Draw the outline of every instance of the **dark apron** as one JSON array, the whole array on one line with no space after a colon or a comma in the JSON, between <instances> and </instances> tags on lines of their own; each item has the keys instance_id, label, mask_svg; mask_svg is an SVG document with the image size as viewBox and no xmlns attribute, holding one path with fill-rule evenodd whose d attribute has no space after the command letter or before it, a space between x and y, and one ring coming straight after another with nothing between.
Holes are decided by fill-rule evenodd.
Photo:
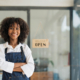
<instances>
[{"instance_id":1,"label":"dark apron","mask_svg":"<svg viewBox=\"0 0 80 80\"><path fill-rule=\"evenodd\" d=\"M13 62L13 63L26 62L26 58L24 54L22 46L19 48L21 48L21 52L13 52L7 53L7 47L5 50L5 57L6 61ZM21 73L23 72L16 72L10 73L3 71L2 80L29 80L29 78L27 78L27 76L23 74Z\"/></svg>"}]
</instances>

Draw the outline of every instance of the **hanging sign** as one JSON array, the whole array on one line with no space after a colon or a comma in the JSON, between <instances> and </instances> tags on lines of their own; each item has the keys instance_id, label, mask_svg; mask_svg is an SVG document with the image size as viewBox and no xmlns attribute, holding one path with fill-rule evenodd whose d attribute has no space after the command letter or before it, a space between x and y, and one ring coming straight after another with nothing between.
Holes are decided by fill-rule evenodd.
<instances>
[{"instance_id":1,"label":"hanging sign","mask_svg":"<svg viewBox=\"0 0 80 80\"><path fill-rule=\"evenodd\" d=\"M49 40L47 39L33 39L32 42L32 47L35 48L48 48L49 46Z\"/></svg>"}]
</instances>

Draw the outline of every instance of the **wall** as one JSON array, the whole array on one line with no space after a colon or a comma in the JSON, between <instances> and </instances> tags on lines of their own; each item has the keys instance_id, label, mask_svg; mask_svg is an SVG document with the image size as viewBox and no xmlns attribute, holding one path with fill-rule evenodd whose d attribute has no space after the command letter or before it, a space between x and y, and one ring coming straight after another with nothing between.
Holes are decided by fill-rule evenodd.
<instances>
[{"instance_id":1,"label":"wall","mask_svg":"<svg viewBox=\"0 0 80 80\"><path fill-rule=\"evenodd\" d=\"M69 7L73 6L73 2L75 1L72 0L0 0L0 6L43 6L47 7L45 6L49 7L47 6L52 7Z\"/></svg>"}]
</instances>

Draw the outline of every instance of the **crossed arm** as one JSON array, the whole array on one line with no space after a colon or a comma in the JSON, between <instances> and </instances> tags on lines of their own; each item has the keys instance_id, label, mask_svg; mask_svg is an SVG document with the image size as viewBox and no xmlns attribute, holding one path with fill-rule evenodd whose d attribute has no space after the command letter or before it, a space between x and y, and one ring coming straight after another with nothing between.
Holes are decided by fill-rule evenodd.
<instances>
[{"instance_id":1,"label":"crossed arm","mask_svg":"<svg viewBox=\"0 0 80 80\"><path fill-rule=\"evenodd\" d=\"M16 72L23 72L23 69L22 71L21 66L25 65L27 63L14 63L14 67L13 71Z\"/></svg>"}]
</instances>

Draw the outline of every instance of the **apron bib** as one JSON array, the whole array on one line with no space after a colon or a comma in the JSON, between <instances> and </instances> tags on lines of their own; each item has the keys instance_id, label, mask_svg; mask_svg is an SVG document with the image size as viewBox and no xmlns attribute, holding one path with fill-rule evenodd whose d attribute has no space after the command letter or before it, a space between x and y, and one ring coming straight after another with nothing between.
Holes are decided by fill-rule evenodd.
<instances>
[{"instance_id":1,"label":"apron bib","mask_svg":"<svg viewBox=\"0 0 80 80\"><path fill-rule=\"evenodd\" d=\"M22 46L19 48L21 48L21 52L13 52L7 53L7 47L5 50L5 57L6 61L13 62L13 63L26 62L26 58L24 54ZM16 72L10 73L3 71L2 80L29 80L29 78L25 75L21 73L23 72Z\"/></svg>"}]
</instances>

